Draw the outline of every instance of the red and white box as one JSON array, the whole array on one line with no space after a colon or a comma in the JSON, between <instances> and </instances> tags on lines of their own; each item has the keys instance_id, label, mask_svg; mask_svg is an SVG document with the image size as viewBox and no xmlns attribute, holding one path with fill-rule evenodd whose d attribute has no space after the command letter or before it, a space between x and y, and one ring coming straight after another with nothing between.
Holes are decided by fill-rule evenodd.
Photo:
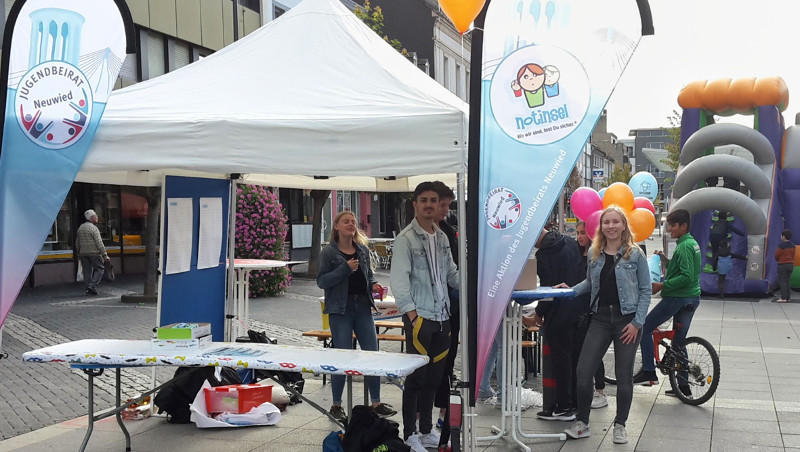
<instances>
[{"instance_id":1,"label":"red and white box","mask_svg":"<svg viewBox=\"0 0 800 452\"><path fill-rule=\"evenodd\" d=\"M240 385L230 385L204 388L207 412L211 415L224 412L235 413L247 413L253 408L272 400L272 385L244 384Z\"/></svg>"}]
</instances>

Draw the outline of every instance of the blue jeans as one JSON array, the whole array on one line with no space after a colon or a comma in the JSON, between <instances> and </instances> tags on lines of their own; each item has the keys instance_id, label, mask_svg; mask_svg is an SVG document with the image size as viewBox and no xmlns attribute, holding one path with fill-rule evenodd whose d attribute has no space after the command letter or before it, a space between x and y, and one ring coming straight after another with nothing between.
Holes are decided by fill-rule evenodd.
<instances>
[{"instance_id":1,"label":"blue jeans","mask_svg":"<svg viewBox=\"0 0 800 452\"><path fill-rule=\"evenodd\" d=\"M347 349L354 349L352 336L354 332L362 350L377 351L378 345L376 332L371 310L371 305L368 296L365 294L357 299L353 295L348 296L346 309L344 314L329 314L330 329L334 348ZM341 405L346 375L331 375L333 405ZM380 376L365 377L372 403L380 402Z\"/></svg>"},{"instance_id":2,"label":"blue jeans","mask_svg":"<svg viewBox=\"0 0 800 452\"><path fill-rule=\"evenodd\" d=\"M642 329L643 337L641 343L642 365L643 371L655 371L654 345L652 335L652 331L671 317L673 318L673 329L675 333L671 344L678 347L685 354L685 349L682 345L687 335L695 310L699 306L700 296L682 298L676 297L664 297L648 314Z\"/></svg>"},{"instance_id":3,"label":"blue jeans","mask_svg":"<svg viewBox=\"0 0 800 452\"><path fill-rule=\"evenodd\" d=\"M623 328L634 319L635 314L621 314L619 305L599 307L592 318L582 348L577 367L577 396L578 410L576 419L589 425L589 418L594 389L593 379L605 353L612 342L614 346L615 360L615 369L617 381L617 408L615 422L624 426L628 417L633 396L633 366L639 340L642 336L640 332L632 343L624 344L620 338Z\"/></svg>"},{"instance_id":4,"label":"blue jeans","mask_svg":"<svg viewBox=\"0 0 800 452\"><path fill-rule=\"evenodd\" d=\"M501 395L503 386L502 361L501 355L503 342L503 327L502 322L497 333L488 354L477 398L485 398L491 396L491 377L496 367L497 379L496 377L497 387L497 393Z\"/></svg>"}]
</instances>

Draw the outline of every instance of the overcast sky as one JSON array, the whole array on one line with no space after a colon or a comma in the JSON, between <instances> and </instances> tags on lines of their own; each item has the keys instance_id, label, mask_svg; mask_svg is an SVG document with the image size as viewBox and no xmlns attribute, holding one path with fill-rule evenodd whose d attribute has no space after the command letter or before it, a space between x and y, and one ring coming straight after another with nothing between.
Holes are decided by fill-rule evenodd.
<instances>
[{"instance_id":1,"label":"overcast sky","mask_svg":"<svg viewBox=\"0 0 800 452\"><path fill-rule=\"evenodd\" d=\"M790 103L783 116L787 126L794 124L795 115L800 109L800 1L794 0L650 0L656 35L643 37L639 45L608 103L608 130L616 134L618 138L627 138L629 130L637 128L668 127L667 118L673 110L678 110L677 97L682 87L693 80L725 78L781 76L789 87ZM750 125L752 119L734 121Z\"/></svg>"}]
</instances>

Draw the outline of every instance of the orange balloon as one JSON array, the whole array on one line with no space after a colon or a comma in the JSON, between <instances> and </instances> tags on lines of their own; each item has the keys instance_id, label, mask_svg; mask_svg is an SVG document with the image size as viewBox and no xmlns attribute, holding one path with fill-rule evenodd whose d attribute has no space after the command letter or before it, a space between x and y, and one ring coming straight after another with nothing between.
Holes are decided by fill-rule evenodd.
<instances>
[{"instance_id":1,"label":"orange balloon","mask_svg":"<svg viewBox=\"0 0 800 452\"><path fill-rule=\"evenodd\" d=\"M445 14L453 23L458 31L462 34L469 30L470 25L474 20L483 8L486 0L439 0L439 4L442 10Z\"/></svg>"},{"instance_id":2,"label":"orange balloon","mask_svg":"<svg viewBox=\"0 0 800 452\"><path fill-rule=\"evenodd\" d=\"M628 218L629 226L634 237L634 242L640 242L647 239L652 233L655 227L655 217L652 212L644 208L636 208L628 213Z\"/></svg>"},{"instance_id":3,"label":"orange balloon","mask_svg":"<svg viewBox=\"0 0 800 452\"><path fill-rule=\"evenodd\" d=\"M615 205L621 208L625 211L630 211L634 209L634 195L630 187L626 183L616 182L608 187L605 192L602 199L604 208Z\"/></svg>"}]
</instances>

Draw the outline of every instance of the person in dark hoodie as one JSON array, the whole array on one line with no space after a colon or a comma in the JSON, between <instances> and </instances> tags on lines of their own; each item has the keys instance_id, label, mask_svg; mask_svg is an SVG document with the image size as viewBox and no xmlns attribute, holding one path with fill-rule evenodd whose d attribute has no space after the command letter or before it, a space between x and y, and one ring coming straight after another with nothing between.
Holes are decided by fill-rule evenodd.
<instances>
[{"instance_id":1,"label":"person in dark hoodie","mask_svg":"<svg viewBox=\"0 0 800 452\"><path fill-rule=\"evenodd\" d=\"M526 326L537 325L542 326L541 333L550 345L550 353L556 387L556 399L554 405L544 407L536 416L541 419L570 421L575 419L575 411L573 405L575 358L577 323L583 311L581 299L542 300L538 303L533 317L523 319ZM584 258L575 239L544 228L537 241L536 248L537 273L542 287L555 285L563 282L574 286L586 278L585 267L580 264Z\"/></svg>"}]
</instances>

